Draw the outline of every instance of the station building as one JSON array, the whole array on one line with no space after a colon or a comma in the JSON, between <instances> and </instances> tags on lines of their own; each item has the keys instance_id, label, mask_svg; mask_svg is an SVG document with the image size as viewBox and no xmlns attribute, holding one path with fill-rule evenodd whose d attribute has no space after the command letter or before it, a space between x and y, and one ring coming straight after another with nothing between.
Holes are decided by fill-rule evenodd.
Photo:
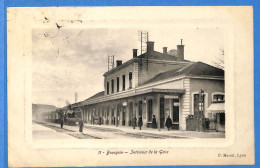
<instances>
[{"instance_id":1,"label":"station building","mask_svg":"<svg viewBox=\"0 0 260 168\"><path fill-rule=\"evenodd\" d=\"M93 119L101 117L102 124L120 126L132 126L133 117L142 116L144 126L151 127L153 114L156 117L158 129L164 128L166 118L170 116L176 129L182 130L186 130L186 121L189 116L198 116L201 106L206 110L214 101L224 101L225 90L224 83L224 71L202 62L193 62L184 59L184 45L177 45L177 51L175 55L169 55L165 46L161 52L154 51L154 42L147 41L147 52L137 56L137 49L133 49L133 54L131 59L123 63L119 60L116 61L116 67L104 73L104 90L81 102L78 102L70 105L71 109L81 112L85 122L90 123ZM203 90L203 104L200 104L200 91Z\"/></svg>"}]
</instances>

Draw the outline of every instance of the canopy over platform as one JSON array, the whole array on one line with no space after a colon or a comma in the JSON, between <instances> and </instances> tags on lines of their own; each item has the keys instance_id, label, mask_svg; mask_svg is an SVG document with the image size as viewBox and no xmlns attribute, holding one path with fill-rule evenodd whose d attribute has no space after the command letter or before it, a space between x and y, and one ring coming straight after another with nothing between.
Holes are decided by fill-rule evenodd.
<instances>
[{"instance_id":1,"label":"canopy over platform","mask_svg":"<svg viewBox=\"0 0 260 168\"><path fill-rule=\"evenodd\" d=\"M209 113L225 113L225 102L214 102L205 110Z\"/></svg>"}]
</instances>

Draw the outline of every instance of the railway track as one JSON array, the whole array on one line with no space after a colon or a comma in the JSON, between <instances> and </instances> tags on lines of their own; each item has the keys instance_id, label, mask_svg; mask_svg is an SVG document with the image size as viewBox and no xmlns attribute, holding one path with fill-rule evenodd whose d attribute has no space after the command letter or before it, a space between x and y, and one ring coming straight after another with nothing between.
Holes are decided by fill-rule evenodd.
<instances>
[{"instance_id":1,"label":"railway track","mask_svg":"<svg viewBox=\"0 0 260 168\"><path fill-rule=\"evenodd\" d=\"M101 137L90 135L92 134L80 133L68 133L68 135L72 136L79 139L103 139Z\"/></svg>"},{"instance_id":2,"label":"railway track","mask_svg":"<svg viewBox=\"0 0 260 168\"><path fill-rule=\"evenodd\" d=\"M99 127L91 126L84 126L85 128L95 130L102 132L124 132L122 130L110 128Z\"/></svg>"},{"instance_id":3,"label":"railway track","mask_svg":"<svg viewBox=\"0 0 260 168\"><path fill-rule=\"evenodd\" d=\"M41 125L52 129L57 132L61 132L70 136L80 139L108 139L117 138L117 136L123 138L121 137L143 139L159 139L178 138L183 138L181 139L187 138L187 137L172 135L158 134L154 133L142 132L130 132L118 129L101 127L92 126L88 126L86 125L83 127L90 131L86 131L83 133L78 132L78 130L74 128L68 129L64 128L60 128L59 125L55 125L51 123L40 122L36 122L36 123ZM111 136L106 136L109 135Z\"/></svg>"},{"instance_id":4,"label":"railway track","mask_svg":"<svg viewBox=\"0 0 260 168\"><path fill-rule=\"evenodd\" d=\"M179 138L184 139L182 138L187 138L189 137L178 136L170 135L166 135L160 134L160 135L152 133L147 133L143 132L142 135L155 136L155 137L160 136L158 137L162 139L171 138Z\"/></svg>"},{"instance_id":5,"label":"railway track","mask_svg":"<svg viewBox=\"0 0 260 168\"><path fill-rule=\"evenodd\" d=\"M81 139L101 139L103 138L93 135L84 133L80 133L75 131L64 128L59 128L61 127L56 126L41 122L38 122L36 123L52 129L57 132L61 132L76 138Z\"/></svg>"}]
</instances>

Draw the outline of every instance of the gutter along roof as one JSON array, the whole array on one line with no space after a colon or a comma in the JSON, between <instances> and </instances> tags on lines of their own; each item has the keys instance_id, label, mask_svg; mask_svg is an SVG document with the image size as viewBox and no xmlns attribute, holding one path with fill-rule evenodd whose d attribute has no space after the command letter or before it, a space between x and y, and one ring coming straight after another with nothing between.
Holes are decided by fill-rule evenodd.
<instances>
[{"instance_id":1,"label":"gutter along roof","mask_svg":"<svg viewBox=\"0 0 260 168\"><path fill-rule=\"evenodd\" d=\"M176 93L180 94L185 93L185 90L183 89L162 89L154 88L150 88L148 89L137 91L134 89L129 90L126 92L121 93L117 93L107 96L103 95L92 99L88 99L82 102L81 105L81 106L93 104L109 101L110 101L118 99L122 99L124 98L136 96L151 93L161 93L172 94Z\"/></svg>"}]
</instances>

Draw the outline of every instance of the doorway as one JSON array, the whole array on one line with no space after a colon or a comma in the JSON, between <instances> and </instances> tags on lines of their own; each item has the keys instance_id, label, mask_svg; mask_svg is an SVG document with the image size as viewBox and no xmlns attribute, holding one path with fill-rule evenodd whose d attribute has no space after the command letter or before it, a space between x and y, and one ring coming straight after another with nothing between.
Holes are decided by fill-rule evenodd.
<instances>
[{"instance_id":1,"label":"doorway","mask_svg":"<svg viewBox=\"0 0 260 168\"><path fill-rule=\"evenodd\" d=\"M143 104L142 100L140 101L139 102L139 109L138 107L139 112L139 116L137 117L141 116L142 118L142 108Z\"/></svg>"},{"instance_id":2,"label":"doorway","mask_svg":"<svg viewBox=\"0 0 260 168\"><path fill-rule=\"evenodd\" d=\"M122 125L125 126L125 119L126 107L123 107L123 111L121 112L123 112L122 117Z\"/></svg>"},{"instance_id":3,"label":"doorway","mask_svg":"<svg viewBox=\"0 0 260 168\"><path fill-rule=\"evenodd\" d=\"M133 110L133 105L132 101L129 105L129 121L128 125L131 126L132 126Z\"/></svg>"},{"instance_id":4,"label":"doorway","mask_svg":"<svg viewBox=\"0 0 260 168\"><path fill-rule=\"evenodd\" d=\"M161 99L160 97L160 128L164 128L165 116L164 107L164 103L165 101L163 96Z\"/></svg>"},{"instance_id":5,"label":"doorway","mask_svg":"<svg viewBox=\"0 0 260 168\"><path fill-rule=\"evenodd\" d=\"M115 119L114 112L114 108L112 108L112 115L111 119L112 121L112 125L115 125Z\"/></svg>"},{"instance_id":6,"label":"doorway","mask_svg":"<svg viewBox=\"0 0 260 168\"><path fill-rule=\"evenodd\" d=\"M172 114L173 118L172 117L173 125L173 129L179 129L179 99L174 99L171 101L173 101L172 105L173 105L172 111L173 115Z\"/></svg>"}]
</instances>

